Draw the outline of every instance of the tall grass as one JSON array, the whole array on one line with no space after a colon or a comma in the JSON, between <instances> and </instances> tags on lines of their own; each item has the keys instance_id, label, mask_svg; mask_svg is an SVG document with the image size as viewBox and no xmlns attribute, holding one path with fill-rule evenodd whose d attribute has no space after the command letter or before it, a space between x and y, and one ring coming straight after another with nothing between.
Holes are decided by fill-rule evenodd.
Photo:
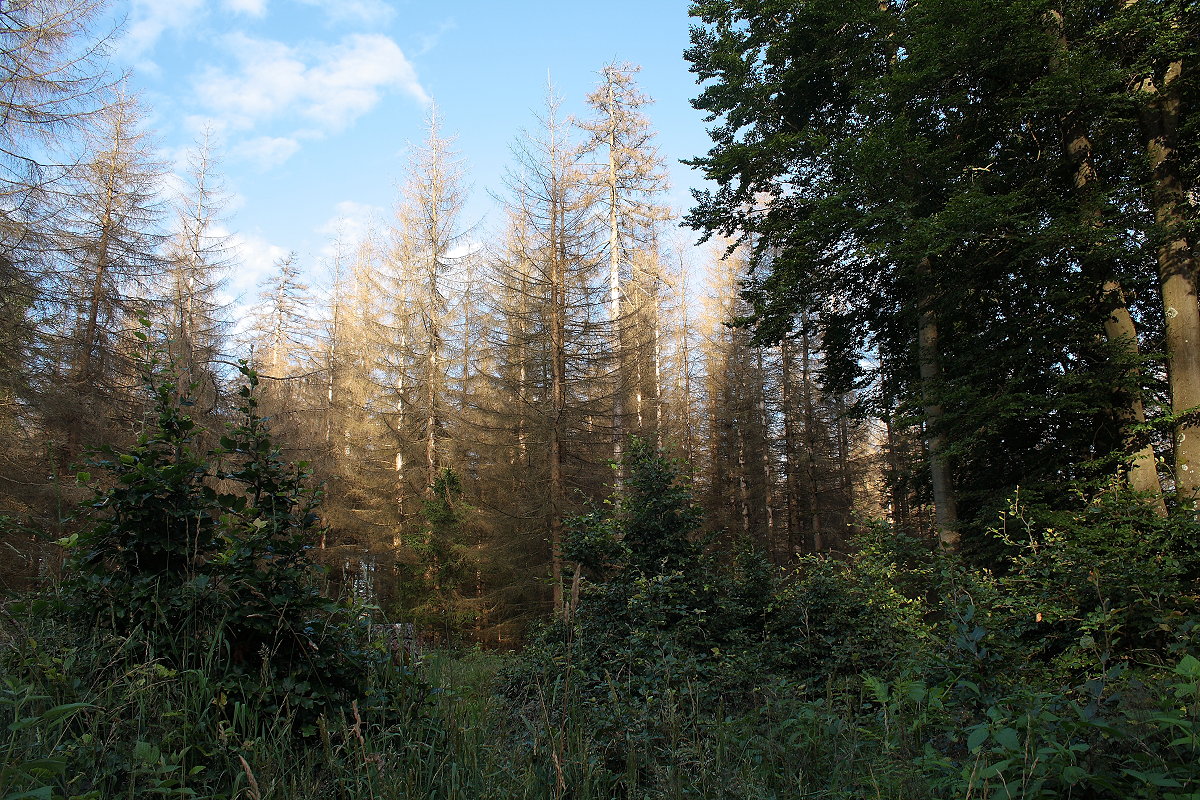
<instances>
[{"instance_id":1,"label":"tall grass","mask_svg":"<svg viewBox=\"0 0 1200 800\"><path fill-rule=\"evenodd\" d=\"M223 696L206 677L216 665L200 660L197 669L175 671L131 641L94 636L67 643L51 626L7 615L0 690L0 711L6 714L0 748L6 766L0 778L0 798L120 798L151 797L236 798L442 798L452 800L645 797L692 798L823 796L804 792L805 773L795 749L847 745L845 735L827 739L829 720L784 713L781 695L746 713L703 708L687 689L667 693L658 704L631 719L629 729L607 741L596 738L596 707L573 694L560 676L548 675L533 689L541 705L520 707L495 691L495 677L510 656L483 653L431 654L412 667L382 666L372 680L372 696L322 721L315 736L298 736L287 719L263 717ZM632 707L626 698L614 695L611 702Z\"/></svg>"},{"instance_id":2,"label":"tall grass","mask_svg":"<svg viewBox=\"0 0 1200 800\"><path fill-rule=\"evenodd\" d=\"M169 797L190 798L513 800L889 798L1186 797L1195 795L1200 754L1200 662L1186 658L1157 686L1138 680L1141 708L1085 709L1062 696L1033 692L970 702L964 681L931 687L917 674L883 682L861 677L815 687L777 679L746 697L726 700L687 680L658 684L650 694L614 674L603 697L580 694L565 667L533 676L518 700L505 686L505 668L518 656L480 652L428 654L412 666L378 665L367 697L322 719L315 733L305 737L285 718L262 715L223 696L207 676L216 673L221 652L204 653L195 669L175 670L133 640L90 635L72 638L34 613L3 613L0 652L0 800Z\"/></svg>"}]
</instances>

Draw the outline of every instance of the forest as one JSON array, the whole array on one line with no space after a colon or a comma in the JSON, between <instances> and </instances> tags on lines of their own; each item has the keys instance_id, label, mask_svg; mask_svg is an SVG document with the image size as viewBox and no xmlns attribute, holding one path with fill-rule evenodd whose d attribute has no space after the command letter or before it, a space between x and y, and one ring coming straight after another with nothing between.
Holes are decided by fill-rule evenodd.
<instances>
[{"instance_id":1,"label":"forest","mask_svg":"<svg viewBox=\"0 0 1200 800\"><path fill-rule=\"evenodd\" d=\"M151 113L110 64L113 35L105 0L11 0L0 16L0 800L139 797L246 798L1200 798L1200 115L1200 4L1186 0L694 0L678 14L712 146L687 161L706 181L687 210L674 209L638 65L600 64L582 116L567 113L553 86L517 141L498 197L503 217L484 228L468 217L471 172L436 109L408 159L389 220L334 236L323 257L281 257L250 301L233 301L224 287L238 269L217 130L200 137L177 176L156 143Z\"/></svg>"}]
</instances>

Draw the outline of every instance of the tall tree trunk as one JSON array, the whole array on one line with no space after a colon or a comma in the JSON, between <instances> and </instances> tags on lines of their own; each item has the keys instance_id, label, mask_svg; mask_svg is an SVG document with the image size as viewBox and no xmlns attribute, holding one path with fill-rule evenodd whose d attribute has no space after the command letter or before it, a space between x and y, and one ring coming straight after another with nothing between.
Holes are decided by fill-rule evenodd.
<instances>
[{"instance_id":1,"label":"tall tree trunk","mask_svg":"<svg viewBox=\"0 0 1200 800\"><path fill-rule=\"evenodd\" d=\"M680 259L680 300L681 312L679 348L683 383L683 395L681 399L683 414L684 436L684 456L688 465L689 477L694 479L697 473L695 463L696 454L692 394L691 353L691 329L688 311L689 304L687 274L687 268L681 254Z\"/></svg>"},{"instance_id":2,"label":"tall tree trunk","mask_svg":"<svg viewBox=\"0 0 1200 800\"><path fill-rule=\"evenodd\" d=\"M1167 360L1173 414L1178 417L1175 427L1175 483L1181 505L1194 509L1197 491L1200 487L1200 426L1190 412L1200 406L1200 304L1197 297L1198 263L1186 233L1187 196L1182 178L1177 150L1181 103L1178 92L1183 70L1183 61L1173 61L1168 66L1159 86L1152 75L1144 80L1141 89L1152 99L1142 110L1143 131L1151 172L1151 202L1162 239L1157 254L1160 284L1165 316Z\"/></svg>"},{"instance_id":3,"label":"tall tree trunk","mask_svg":"<svg viewBox=\"0 0 1200 800\"><path fill-rule=\"evenodd\" d=\"M1130 432L1130 428L1145 423L1144 403L1136 391L1117 412L1118 420L1122 427L1123 439L1131 456L1127 476L1130 488L1147 496L1151 505L1161 517L1167 514L1152 445L1148 442L1138 448ZM1087 208L1098 178L1093 148L1086 121L1079 112L1072 112L1063 119L1063 147L1073 171L1073 185L1083 207L1084 223L1099 230L1104 224L1098 206ZM1083 268L1098 273L1093 279L1102 283L1101 302L1110 310L1103 321L1106 339L1120 348L1132 363L1139 360L1139 341L1134 321L1130 313L1121 284L1112 277L1112 270L1093 264L1088 257ZM1065 33L1065 21L1061 11L1050 11L1051 24L1057 32L1061 52L1066 53L1070 46Z\"/></svg>"},{"instance_id":4,"label":"tall tree trunk","mask_svg":"<svg viewBox=\"0 0 1200 800\"><path fill-rule=\"evenodd\" d=\"M551 346L551 385L552 415L550 437L550 521L551 559L554 614L561 616L564 611L564 595L562 562L563 514L565 510L565 487L563 469L562 431L566 392L565 338L566 334L565 306L566 302L565 271L567 258L563 215L565 211L556 189L556 202L551 208L550 232L551 278L550 296L551 310L550 342Z\"/></svg>"},{"instance_id":5,"label":"tall tree trunk","mask_svg":"<svg viewBox=\"0 0 1200 800\"><path fill-rule=\"evenodd\" d=\"M839 484L845 511L841 520L844 524L839 527L843 534L852 523L854 516L854 510L856 501L854 484L851 472L850 434L844 397L840 396L836 400L838 451Z\"/></svg>"},{"instance_id":6,"label":"tall tree trunk","mask_svg":"<svg viewBox=\"0 0 1200 800\"><path fill-rule=\"evenodd\" d=\"M625 358L621 301L621 245L618 218L617 134L618 113L613 82L610 77L607 88L608 140L608 167L607 182L609 209L609 316L612 329L612 343L615 362L614 375L612 428L613 432L613 460L618 466L618 477L622 472L624 433L624 393L626 389Z\"/></svg>"},{"instance_id":7,"label":"tall tree trunk","mask_svg":"<svg viewBox=\"0 0 1200 800\"><path fill-rule=\"evenodd\" d=\"M763 499L765 510L765 522L764 543L773 559L776 549L776 527L774 511L774 478L772 473L770 445L771 433L766 401L766 375L763 347L756 347L756 365L757 421L761 431L761 462L764 488Z\"/></svg>"},{"instance_id":8,"label":"tall tree trunk","mask_svg":"<svg viewBox=\"0 0 1200 800\"><path fill-rule=\"evenodd\" d=\"M663 414L662 350L659 295L656 287L653 299L652 311L654 316L652 321L653 335L653 370L654 376L653 389L655 446L660 452L664 447Z\"/></svg>"},{"instance_id":9,"label":"tall tree trunk","mask_svg":"<svg viewBox=\"0 0 1200 800\"><path fill-rule=\"evenodd\" d=\"M801 530L799 500L797 437L795 422L792 352L789 339L784 339L781 346L782 377L781 382L781 413L783 425L783 435L787 523L786 546L788 559L793 558L798 550L798 537Z\"/></svg>"},{"instance_id":10,"label":"tall tree trunk","mask_svg":"<svg viewBox=\"0 0 1200 800\"><path fill-rule=\"evenodd\" d=\"M908 528L910 520L909 493L903 459L893 423L893 416L890 412L885 420L886 432L887 460L889 475L889 489L891 493L891 520L894 528L904 530Z\"/></svg>"},{"instance_id":11,"label":"tall tree trunk","mask_svg":"<svg viewBox=\"0 0 1200 800\"><path fill-rule=\"evenodd\" d=\"M959 541L957 506L952 473L945 453L947 440L942 428L944 421L944 408L936 398L941 378L938 319L935 311L931 259L927 257L920 262L919 270L930 286L919 308L918 352L919 370L923 396L923 409L926 427L926 444L929 461L935 511L935 527L940 543L949 550L957 548Z\"/></svg>"},{"instance_id":12,"label":"tall tree trunk","mask_svg":"<svg viewBox=\"0 0 1200 800\"><path fill-rule=\"evenodd\" d=\"M433 499L433 487L437 477L437 467L436 438L439 422L437 410L437 389L435 377L438 373L437 343L435 338L428 343L430 349L428 355L429 373L427 393L425 458L426 464L426 495L429 499Z\"/></svg>"},{"instance_id":13,"label":"tall tree trunk","mask_svg":"<svg viewBox=\"0 0 1200 800\"><path fill-rule=\"evenodd\" d=\"M736 433L737 443L738 471L738 483L739 491L738 495L742 535L748 538L751 530L748 478L747 474L748 470L746 446L745 425L745 418L738 421Z\"/></svg>"},{"instance_id":14,"label":"tall tree trunk","mask_svg":"<svg viewBox=\"0 0 1200 800\"><path fill-rule=\"evenodd\" d=\"M811 372L811 352L807 316L802 319L801 340L801 387L804 413L805 465L806 480L809 499L809 524L812 540L812 552L820 552L825 549L826 543L823 527L823 505L821 501L819 475L817 464L818 439L817 434L818 422L815 407L814 387Z\"/></svg>"}]
</instances>

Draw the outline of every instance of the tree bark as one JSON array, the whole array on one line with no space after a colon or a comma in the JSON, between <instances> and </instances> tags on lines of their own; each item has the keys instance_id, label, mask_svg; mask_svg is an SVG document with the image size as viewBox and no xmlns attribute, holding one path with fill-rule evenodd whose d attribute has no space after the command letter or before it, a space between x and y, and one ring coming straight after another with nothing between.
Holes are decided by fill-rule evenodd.
<instances>
[{"instance_id":1,"label":"tree bark","mask_svg":"<svg viewBox=\"0 0 1200 800\"><path fill-rule=\"evenodd\" d=\"M549 454L550 500L550 539L554 613L560 617L564 611L564 595L562 561L563 515L565 508L565 488L563 470L562 429L566 398L566 371L565 352L566 322L565 318L566 290L565 284L566 252L561 187L554 186L554 198L550 210L550 300L551 389L552 411Z\"/></svg>"},{"instance_id":2,"label":"tree bark","mask_svg":"<svg viewBox=\"0 0 1200 800\"><path fill-rule=\"evenodd\" d=\"M943 406L936 398L942 374L940 360L938 319L934 307L933 291L931 287L920 304L918 339L919 376L921 380L926 431L926 445L929 461L935 511L935 528L940 544L948 549L956 549L959 543L957 504L952 474L945 452L948 441L942 429L945 415ZM932 261L927 257L920 262L919 271L925 278L927 283L932 284Z\"/></svg>"},{"instance_id":3,"label":"tree bark","mask_svg":"<svg viewBox=\"0 0 1200 800\"><path fill-rule=\"evenodd\" d=\"M787 558L793 558L799 550L798 538L801 529L799 501L798 460L793 389L793 357L789 339L785 339L781 346L782 379L781 384L781 413L783 425L786 503L787 527Z\"/></svg>"},{"instance_id":4,"label":"tree bark","mask_svg":"<svg viewBox=\"0 0 1200 800\"><path fill-rule=\"evenodd\" d=\"M811 369L812 354L808 329L808 320L806 315L802 320L801 340L801 389L803 398L805 453L805 470L809 501L808 508L812 547L812 552L817 553L822 552L826 546L825 533L822 526L823 516L823 505L821 501L819 473L817 462L818 444L817 432L818 422L816 412Z\"/></svg>"},{"instance_id":5,"label":"tree bark","mask_svg":"<svg viewBox=\"0 0 1200 800\"><path fill-rule=\"evenodd\" d=\"M1131 489L1148 496L1150 504L1160 516L1165 516L1167 511L1157 470L1154 450L1149 442L1138 448L1129 428L1146 423L1144 405L1140 395L1135 392L1117 411L1118 421L1122 428L1122 435L1129 457L1126 479ZM1104 226L1098 207L1089 211L1087 204L1098 180L1092 143L1086 122L1078 112L1072 112L1063 119L1063 148L1073 171L1073 186L1083 208L1083 222L1098 230ZM1120 348L1135 363L1139 357L1139 343L1136 326L1128 308L1123 287L1112 276L1112 270L1093 264L1085 258L1083 270L1094 272L1093 279L1102 284L1100 302L1109 310L1103 322L1106 339ZM1065 21L1061 11L1051 11L1051 23L1058 32L1060 51L1065 54L1069 48L1065 30Z\"/></svg>"},{"instance_id":6,"label":"tree bark","mask_svg":"<svg viewBox=\"0 0 1200 800\"><path fill-rule=\"evenodd\" d=\"M1174 433L1176 490L1180 505L1194 510L1200 483L1200 426L1191 412L1200 407L1200 304L1197 297L1198 264L1186 231L1187 198L1177 151L1181 104L1178 89L1183 71L1182 60L1169 63L1159 86L1154 76L1147 77L1140 88L1149 98L1141 113L1144 139L1151 172L1151 203L1162 239L1157 251L1159 278L1165 317L1167 358L1172 411L1176 418Z\"/></svg>"}]
</instances>

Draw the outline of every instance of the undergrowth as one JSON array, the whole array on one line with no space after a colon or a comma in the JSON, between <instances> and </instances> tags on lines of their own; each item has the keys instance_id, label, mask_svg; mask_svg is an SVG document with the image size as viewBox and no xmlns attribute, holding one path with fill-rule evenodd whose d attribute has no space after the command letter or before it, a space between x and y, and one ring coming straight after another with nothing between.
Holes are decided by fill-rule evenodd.
<instances>
[{"instance_id":1,"label":"undergrowth","mask_svg":"<svg viewBox=\"0 0 1200 800\"><path fill-rule=\"evenodd\" d=\"M882 527L872 528L848 560L808 557L786 573L771 568L749 548L725 560L696 537L698 514L673 465L643 443L631 443L622 493L604 511L576 520L564 552L581 570L579 599L518 653L436 652L398 662L369 637L368 611L321 597L304 551L314 532L314 500L298 471L280 461L254 408L251 373L241 413L216 453L196 454L173 387L158 387L158 422L133 451L96 460L110 476L98 486L90 526L72 540L69 579L41 593L9 599L0 611L0 800L82 798L444 798L448 800L819 798L1154 798L1200 798L1200 663L1197 659L1197 525L1189 519L1162 519L1118 490L1099 494L1076 515L1048 515L1015 502L995 531L1010 554L995 572L976 568Z\"/></svg>"}]
</instances>

